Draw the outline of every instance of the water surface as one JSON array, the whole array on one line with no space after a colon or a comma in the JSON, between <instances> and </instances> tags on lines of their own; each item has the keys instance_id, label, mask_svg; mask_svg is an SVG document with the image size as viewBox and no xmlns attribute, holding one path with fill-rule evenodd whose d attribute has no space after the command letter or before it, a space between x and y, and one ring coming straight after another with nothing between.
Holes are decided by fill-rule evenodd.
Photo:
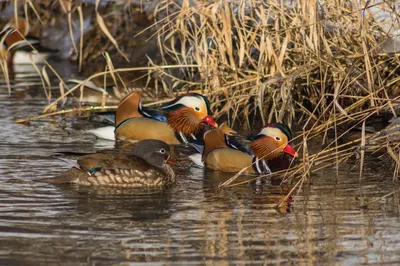
<instances>
[{"instance_id":1,"label":"water surface","mask_svg":"<svg viewBox=\"0 0 400 266\"><path fill-rule=\"evenodd\" d=\"M163 190L149 190L145 191L98 189L68 185L59 186L38 182L40 178L56 176L69 167L51 156L57 151L74 151L89 152L115 146L112 142L100 142L84 131L92 126L82 119L70 118L52 118L31 122L30 126L14 124L13 120L39 114L47 103L41 85L40 79L29 66L16 66L16 82L9 96L3 81L0 91L0 148L0 265L79 265L84 264L107 265L141 265L145 263L177 265L226 265L230 264L331 265L400 264L400 244L399 197L398 193L381 200L365 209L360 208L360 202L378 199L397 187L390 181L392 173L378 162L368 164L363 179L359 181L358 172L351 164L343 165L336 176L336 169L330 168L313 175L309 183L286 204L280 209L274 208L290 188L281 188L269 181L249 184L222 190L217 189L218 184L231 176L226 174L217 174L191 166L186 157L178 155L181 166L176 169L178 176L176 186ZM73 74L66 70L64 78L70 78ZM60 65L60 69L69 67Z\"/></svg>"}]
</instances>

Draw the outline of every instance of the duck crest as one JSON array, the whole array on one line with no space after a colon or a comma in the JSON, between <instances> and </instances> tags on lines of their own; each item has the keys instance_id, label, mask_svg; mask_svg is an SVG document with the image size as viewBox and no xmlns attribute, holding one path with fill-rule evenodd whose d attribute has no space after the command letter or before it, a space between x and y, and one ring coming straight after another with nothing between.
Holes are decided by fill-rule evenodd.
<instances>
[{"instance_id":1,"label":"duck crest","mask_svg":"<svg viewBox=\"0 0 400 266\"><path fill-rule=\"evenodd\" d=\"M229 147L226 142L225 134L224 133L221 129L217 128L216 128L205 133L204 138L204 148L202 156L202 161L204 161L207 155L211 152L217 149L225 148L229 148Z\"/></svg>"},{"instance_id":2,"label":"duck crest","mask_svg":"<svg viewBox=\"0 0 400 266\"><path fill-rule=\"evenodd\" d=\"M142 97L141 92L137 91L136 91L129 94L122 99L117 109L116 114L116 119L115 123L117 128L122 122L123 122L131 118L138 118L143 117L143 116L140 111L141 107L141 101Z\"/></svg>"},{"instance_id":3,"label":"duck crest","mask_svg":"<svg viewBox=\"0 0 400 266\"><path fill-rule=\"evenodd\" d=\"M196 93L186 93L181 95L175 99L165 104L164 104L159 108L164 109L169 111L173 111L183 107L188 107L185 103L185 99L188 99L185 97L192 97L195 99L204 103L206 107L207 114L209 115L211 114L210 103L208 99L203 95Z\"/></svg>"},{"instance_id":4,"label":"duck crest","mask_svg":"<svg viewBox=\"0 0 400 266\"><path fill-rule=\"evenodd\" d=\"M280 129L287 137L289 142L293 137L291 129L286 125L281 123L267 123L263 128L272 127L272 128L276 128Z\"/></svg>"}]
</instances>

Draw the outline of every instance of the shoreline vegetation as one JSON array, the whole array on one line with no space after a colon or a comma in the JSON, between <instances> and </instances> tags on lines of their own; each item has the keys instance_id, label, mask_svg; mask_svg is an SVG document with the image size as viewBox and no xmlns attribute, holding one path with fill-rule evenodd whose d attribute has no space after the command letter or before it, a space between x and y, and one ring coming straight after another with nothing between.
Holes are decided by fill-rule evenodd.
<instances>
[{"instance_id":1,"label":"shoreline vegetation","mask_svg":"<svg viewBox=\"0 0 400 266\"><path fill-rule=\"evenodd\" d=\"M282 173L273 174L283 176L282 183L291 182L295 185L289 194L301 187L311 174L326 167L339 167L342 162L356 157L361 180L366 156L374 156L386 164L389 160L393 170L393 180L398 181L400 162L400 123L395 119L400 113L400 46L397 42L400 13L396 13L394 1L297 1L188 1L130 1L78 1L73 3L60 1L16 1L2 5L2 18L16 15L29 18L29 23L42 45L55 44L59 49L58 56L76 61L88 78L70 86L60 78L60 94L51 96L49 76L54 69L45 61L47 67L37 68L49 101L40 116L15 121L21 123L52 115L67 114L79 115L84 111L109 108L116 108L113 104L106 108L106 91L99 105L85 106L80 104L72 108L64 104L74 90L80 90L97 79L113 84L119 92L125 91L138 80L130 77L132 73L160 95L157 104L182 92L194 91L203 93L209 97L216 118L226 119L231 126L249 130L256 121L269 122L283 122L296 128L294 143L301 156L301 162ZM85 70L92 64L102 65L103 69L93 74ZM227 187L236 185L236 175L220 186ZM311 154L310 142L323 148ZM387 128L388 124L398 128Z\"/></svg>"}]
</instances>

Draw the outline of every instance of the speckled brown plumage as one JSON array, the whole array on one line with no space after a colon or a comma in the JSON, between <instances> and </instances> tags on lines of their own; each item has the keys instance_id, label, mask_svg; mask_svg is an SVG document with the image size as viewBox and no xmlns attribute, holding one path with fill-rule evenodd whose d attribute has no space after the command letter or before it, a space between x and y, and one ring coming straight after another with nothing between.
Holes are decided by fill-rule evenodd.
<instances>
[{"instance_id":1,"label":"speckled brown plumage","mask_svg":"<svg viewBox=\"0 0 400 266\"><path fill-rule=\"evenodd\" d=\"M175 182L175 176L173 170L166 164L163 169L154 168L144 160L133 155L124 153L118 153L106 154L98 153L85 156L78 160L78 164L86 171L99 166L103 169L96 172L91 175L87 174L78 178L73 179L73 183L85 185L103 185L115 187L153 187L171 184Z\"/></svg>"},{"instance_id":2,"label":"speckled brown plumage","mask_svg":"<svg viewBox=\"0 0 400 266\"><path fill-rule=\"evenodd\" d=\"M92 175L85 173L76 168L73 168L68 171L71 171L77 177L72 180L72 183L76 183L76 184L93 186L98 185L113 187L133 188L150 187L158 187L167 185L175 183L175 175L165 176L165 173L150 168L146 171L142 171L131 169L108 169L97 172ZM173 172L171 169L171 175Z\"/></svg>"},{"instance_id":3,"label":"speckled brown plumage","mask_svg":"<svg viewBox=\"0 0 400 266\"><path fill-rule=\"evenodd\" d=\"M175 182L175 175L173 170L167 163L173 162L170 158L170 148L166 143L158 140L151 139L142 141L135 145L130 153L124 152L118 152L96 153L83 156L79 158L73 168L62 174L53 180L43 180L52 183L75 183L81 185L133 188L166 186Z\"/></svg>"}]
</instances>

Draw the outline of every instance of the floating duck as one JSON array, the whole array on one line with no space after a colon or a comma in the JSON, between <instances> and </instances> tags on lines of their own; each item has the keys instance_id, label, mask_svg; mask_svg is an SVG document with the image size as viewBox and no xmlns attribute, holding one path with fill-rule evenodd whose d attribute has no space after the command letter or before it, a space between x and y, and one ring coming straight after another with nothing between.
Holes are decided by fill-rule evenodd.
<instances>
[{"instance_id":1,"label":"floating duck","mask_svg":"<svg viewBox=\"0 0 400 266\"><path fill-rule=\"evenodd\" d=\"M138 142L129 154L125 152L96 153L87 155L80 157L77 161L66 159L61 159L74 167L55 178L48 178L40 180L49 183L73 183L81 185L131 188L158 187L169 185L175 182L175 173L169 164L177 164L170 156L170 149L169 145L162 141L151 139Z\"/></svg>"},{"instance_id":2,"label":"floating duck","mask_svg":"<svg viewBox=\"0 0 400 266\"><path fill-rule=\"evenodd\" d=\"M137 91L128 95L121 101L115 114L115 123L116 127L106 127L88 131L101 138L113 140L118 139L126 141L135 141L152 138L162 140L169 144L178 144L182 142L187 142L188 137L197 138L194 136L201 131L204 124L207 124L212 127L218 126L211 114L209 101L205 96L195 93L190 93L184 94L169 102L160 106L159 110L143 107L141 100L141 93Z\"/></svg>"},{"instance_id":3,"label":"floating duck","mask_svg":"<svg viewBox=\"0 0 400 266\"><path fill-rule=\"evenodd\" d=\"M244 174L267 174L278 171L283 170L288 168L293 157L298 157L297 153L288 142L291 140L292 136L291 130L284 124L276 123L271 123L264 126L258 135L255 136L249 146L241 145L226 135L223 129L218 128L206 132L204 136L204 145L190 143L198 152L202 154L201 162L207 168L225 172L238 172L245 168Z\"/></svg>"},{"instance_id":4,"label":"floating duck","mask_svg":"<svg viewBox=\"0 0 400 266\"><path fill-rule=\"evenodd\" d=\"M25 19L21 18L12 18L10 22L3 28L2 33L4 33L3 38L2 46L0 48L0 58L6 61L8 65L12 64L15 52L17 50L27 45L27 43L22 43L22 42L29 32L29 25Z\"/></svg>"},{"instance_id":5,"label":"floating duck","mask_svg":"<svg viewBox=\"0 0 400 266\"><path fill-rule=\"evenodd\" d=\"M187 154L191 161L195 163L195 164L199 166L204 167L203 159L202 157L202 153L204 149L204 140L202 137L198 139L193 139L189 141L188 145L194 147L197 152L196 153L192 153L192 148L191 151L184 151L183 153ZM231 143L235 142L234 147L236 149L242 145L236 141L236 137L234 136L238 133L228 126L227 122L223 122L223 123L219 125L219 128L225 136L227 142L229 138L229 141L230 145L234 145ZM202 129L198 135L200 135L204 136L205 133L209 131L214 129L214 127L212 127L207 124L205 124Z\"/></svg>"}]
</instances>

